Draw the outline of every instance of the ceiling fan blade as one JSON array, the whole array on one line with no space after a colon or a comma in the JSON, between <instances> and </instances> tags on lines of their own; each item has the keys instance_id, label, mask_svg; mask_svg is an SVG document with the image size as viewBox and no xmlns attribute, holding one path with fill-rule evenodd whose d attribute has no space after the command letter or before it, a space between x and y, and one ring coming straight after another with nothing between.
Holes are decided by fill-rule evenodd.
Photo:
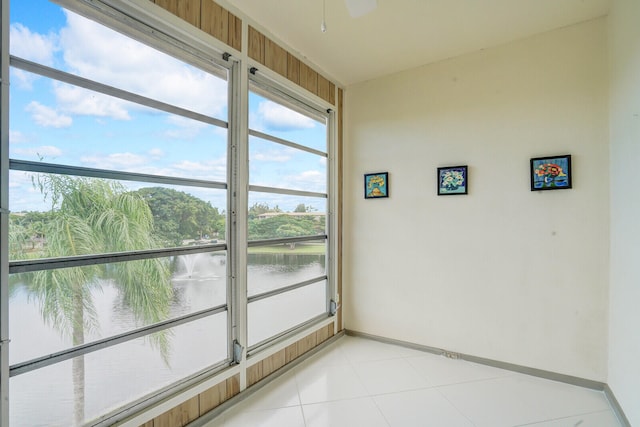
<instances>
[{"instance_id":1,"label":"ceiling fan blade","mask_svg":"<svg viewBox=\"0 0 640 427\"><path fill-rule=\"evenodd\" d=\"M356 18L367 14L373 11L377 6L377 0L345 0L346 5L348 10L351 17Z\"/></svg>"}]
</instances>

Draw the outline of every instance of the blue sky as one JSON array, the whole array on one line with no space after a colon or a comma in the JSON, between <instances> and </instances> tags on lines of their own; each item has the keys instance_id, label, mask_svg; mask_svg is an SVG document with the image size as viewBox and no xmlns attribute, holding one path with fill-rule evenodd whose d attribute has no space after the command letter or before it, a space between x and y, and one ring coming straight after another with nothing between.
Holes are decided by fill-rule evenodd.
<instances>
[{"instance_id":1,"label":"blue sky","mask_svg":"<svg viewBox=\"0 0 640 427\"><path fill-rule=\"evenodd\" d=\"M10 108L10 158L173 176L224 181L227 173L226 130L181 117L153 110L12 68ZM45 0L12 1L10 38L12 55L227 121L227 85L224 80L183 63ZM254 138L250 142L250 184L326 192L326 158ZM324 151L326 129L324 125L253 93L250 97L249 123L251 128ZM42 196L32 185L30 174L12 170L10 177L10 209L14 211L47 209ZM291 211L298 203L312 204L320 211L325 209L324 200L265 194L250 194L250 203L263 202ZM226 209L225 192L178 188L210 202L221 209ZM131 188L139 188L140 184L126 184Z\"/></svg>"}]
</instances>

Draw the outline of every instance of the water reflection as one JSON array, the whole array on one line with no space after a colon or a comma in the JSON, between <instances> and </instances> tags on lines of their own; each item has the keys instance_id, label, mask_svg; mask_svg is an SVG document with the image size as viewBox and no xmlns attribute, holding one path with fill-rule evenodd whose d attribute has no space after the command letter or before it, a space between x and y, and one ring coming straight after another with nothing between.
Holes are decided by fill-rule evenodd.
<instances>
[{"instance_id":1,"label":"water reflection","mask_svg":"<svg viewBox=\"0 0 640 427\"><path fill-rule=\"evenodd\" d=\"M86 398L86 417L94 417L224 359L227 353L227 313L222 313L212 318L207 318L174 328L171 332L168 360L164 361L158 350L144 338L87 355ZM68 363L64 362L11 378L11 426L70 425L72 418L72 379ZM226 303L227 296L227 269L226 254L217 252L175 257L168 260L172 272L171 281L173 292L169 316L172 318ZM11 276L10 319L10 363L14 364L71 347L71 339L59 333L43 321L40 302L28 293L29 274ZM289 327L324 311L323 283L303 291L284 294L279 298L267 299L251 307L250 341L255 342L276 333L279 327ZM325 275L325 255L286 254L250 254L248 269L250 291L259 292ZM112 280L101 280L91 291L100 328L87 332L87 342L121 333L142 326ZM283 304L296 310L282 310Z\"/></svg>"},{"instance_id":2,"label":"water reflection","mask_svg":"<svg viewBox=\"0 0 640 427\"><path fill-rule=\"evenodd\" d=\"M319 254L257 253L248 255L248 292L249 296L255 295L322 276L326 274L325 261L325 255Z\"/></svg>"}]
</instances>

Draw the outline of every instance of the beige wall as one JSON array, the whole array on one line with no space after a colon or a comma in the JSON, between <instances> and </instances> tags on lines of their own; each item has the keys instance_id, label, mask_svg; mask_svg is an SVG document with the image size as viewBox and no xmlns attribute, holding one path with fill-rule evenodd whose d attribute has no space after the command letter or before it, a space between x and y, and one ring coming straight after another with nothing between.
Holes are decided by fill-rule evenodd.
<instances>
[{"instance_id":1,"label":"beige wall","mask_svg":"<svg viewBox=\"0 0 640 427\"><path fill-rule=\"evenodd\" d=\"M345 99L344 303L346 328L459 352L600 381L607 379L609 173L606 20L600 19L349 87ZM570 153L574 159L574 189L531 193L528 175L530 157ZM470 195L436 197L436 167L469 164ZM363 173L389 171L390 175L390 199L363 200Z\"/></svg>"},{"instance_id":2,"label":"beige wall","mask_svg":"<svg viewBox=\"0 0 640 427\"><path fill-rule=\"evenodd\" d=\"M611 108L610 120L611 164L611 303L609 376L609 384L624 410L632 425L640 425L640 207L640 177L639 173L640 151L640 2L636 0L615 0L609 17L611 74L610 96Z\"/></svg>"}]
</instances>

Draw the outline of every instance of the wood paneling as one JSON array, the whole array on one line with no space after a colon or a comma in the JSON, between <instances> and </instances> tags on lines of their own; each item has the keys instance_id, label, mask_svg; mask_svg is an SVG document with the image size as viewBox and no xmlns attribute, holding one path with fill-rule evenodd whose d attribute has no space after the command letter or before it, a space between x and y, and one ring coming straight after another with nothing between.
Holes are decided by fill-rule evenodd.
<instances>
[{"instance_id":1,"label":"wood paneling","mask_svg":"<svg viewBox=\"0 0 640 427\"><path fill-rule=\"evenodd\" d=\"M202 6L201 29L224 43L229 44L229 14L227 10L223 8L212 0L202 0Z\"/></svg>"},{"instance_id":2,"label":"wood paneling","mask_svg":"<svg viewBox=\"0 0 640 427\"><path fill-rule=\"evenodd\" d=\"M333 324L330 324L320 329L316 332L316 336L317 344L318 345L325 341L330 337L330 333L329 328L330 326L333 330Z\"/></svg>"},{"instance_id":3,"label":"wood paneling","mask_svg":"<svg viewBox=\"0 0 640 427\"><path fill-rule=\"evenodd\" d=\"M227 396L225 400L229 399L240 393L240 388L239 375L238 375L231 377L226 380L226 390Z\"/></svg>"},{"instance_id":4,"label":"wood paneling","mask_svg":"<svg viewBox=\"0 0 640 427\"><path fill-rule=\"evenodd\" d=\"M184 20L197 27L200 28L201 4L201 0L155 0L155 4L165 9Z\"/></svg>"},{"instance_id":5,"label":"wood paneling","mask_svg":"<svg viewBox=\"0 0 640 427\"><path fill-rule=\"evenodd\" d=\"M282 350L263 360L263 378L267 376L276 371L285 365L286 359L286 352L284 348Z\"/></svg>"},{"instance_id":6,"label":"wood paneling","mask_svg":"<svg viewBox=\"0 0 640 427\"><path fill-rule=\"evenodd\" d=\"M262 360L252 365L247 368L247 385L248 387L260 381L263 377L263 367Z\"/></svg>"},{"instance_id":7,"label":"wood paneling","mask_svg":"<svg viewBox=\"0 0 640 427\"><path fill-rule=\"evenodd\" d=\"M287 52L287 78L298 86L300 81L300 61L294 56Z\"/></svg>"},{"instance_id":8,"label":"wood paneling","mask_svg":"<svg viewBox=\"0 0 640 427\"><path fill-rule=\"evenodd\" d=\"M317 94L317 84L318 76L317 72L302 62L300 64L300 86L314 94Z\"/></svg>"},{"instance_id":9,"label":"wood paneling","mask_svg":"<svg viewBox=\"0 0 640 427\"><path fill-rule=\"evenodd\" d=\"M200 414L199 407L199 396L195 396L179 405L171 410L157 417L153 419L153 427L182 427L198 418Z\"/></svg>"},{"instance_id":10,"label":"wood paneling","mask_svg":"<svg viewBox=\"0 0 640 427\"><path fill-rule=\"evenodd\" d=\"M318 74L317 79L317 95L321 98L325 100L329 100L329 95L330 87L329 80L324 77L323 76Z\"/></svg>"},{"instance_id":11,"label":"wood paneling","mask_svg":"<svg viewBox=\"0 0 640 427\"><path fill-rule=\"evenodd\" d=\"M264 65L281 75L287 78L287 51L271 40L265 37L265 58Z\"/></svg>"},{"instance_id":12,"label":"wood paneling","mask_svg":"<svg viewBox=\"0 0 640 427\"><path fill-rule=\"evenodd\" d=\"M237 50L241 50L242 46L242 23L241 19L232 14L212 0L151 0L156 4L198 28L204 31Z\"/></svg>"},{"instance_id":13,"label":"wood paneling","mask_svg":"<svg viewBox=\"0 0 640 427\"><path fill-rule=\"evenodd\" d=\"M241 51L242 49L242 20L229 12L229 26L228 44L236 50Z\"/></svg>"},{"instance_id":14,"label":"wood paneling","mask_svg":"<svg viewBox=\"0 0 640 427\"><path fill-rule=\"evenodd\" d=\"M222 403L236 395L240 392L239 375L235 375L203 392L199 394L200 412L200 416L201 416L218 406Z\"/></svg>"},{"instance_id":15,"label":"wood paneling","mask_svg":"<svg viewBox=\"0 0 640 427\"><path fill-rule=\"evenodd\" d=\"M330 85L329 92L329 99L326 100L331 103L333 105L335 105L335 101L336 95L335 97L336 88L335 84L332 82L330 82L329 85Z\"/></svg>"},{"instance_id":16,"label":"wood paneling","mask_svg":"<svg viewBox=\"0 0 640 427\"><path fill-rule=\"evenodd\" d=\"M317 344L320 344L325 341L328 337L328 332L326 327L319 329L316 333L316 338Z\"/></svg>"},{"instance_id":17,"label":"wood paneling","mask_svg":"<svg viewBox=\"0 0 640 427\"><path fill-rule=\"evenodd\" d=\"M297 342L298 356L300 356L317 346L317 339L316 332L308 335L302 339Z\"/></svg>"},{"instance_id":18,"label":"wood paneling","mask_svg":"<svg viewBox=\"0 0 640 427\"><path fill-rule=\"evenodd\" d=\"M154 421L152 420L149 421L141 425L140 427L154 427Z\"/></svg>"},{"instance_id":19,"label":"wood paneling","mask_svg":"<svg viewBox=\"0 0 640 427\"><path fill-rule=\"evenodd\" d=\"M221 396L220 387L223 385L226 391L226 382L218 384L205 391L199 394L200 406L200 416L201 416L218 406L221 402Z\"/></svg>"},{"instance_id":20,"label":"wood paneling","mask_svg":"<svg viewBox=\"0 0 640 427\"><path fill-rule=\"evenodd\" d=\"M266 63L265 62L265 36L255 29L249 25L248 32L248 56L262 64Z\"/></svg>"},{"instance_id":21,"label":"wood paneling","mask_svg":"<svg viewBox=\"0 0 640 427\"><path fill-rule=\"evenodd\" d=\"M297 343L293 343L285 348L285 363L287 364L294 360L298 357L297 347Z\"/></svg>"}]
</instances>

